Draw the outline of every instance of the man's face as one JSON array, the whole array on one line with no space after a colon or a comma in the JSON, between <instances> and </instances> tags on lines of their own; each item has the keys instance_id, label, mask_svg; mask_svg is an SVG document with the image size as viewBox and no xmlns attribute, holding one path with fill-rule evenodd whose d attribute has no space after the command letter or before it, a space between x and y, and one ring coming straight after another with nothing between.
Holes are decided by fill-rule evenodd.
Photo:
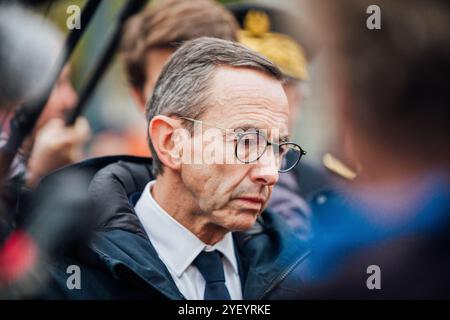
<instances>
[{"instance_id":1,"label":"man's face","mask_svg":"<svg viewBox=\"0 0 450 320\"><path fill-rule=\"evenodd\" d=\"M74 108L77 101L77 95L71 83L70 78L70 66L66 65L63 70L56 84L55 85L47 103L42 113L39 118L36 128L39 129L43 127L49 120L55 118L59 118L64 119L70 111Z\"/></svg>"},{"instance_id":2,"label":"man's face","mask_svg":"<svg viewBox=\"0 0 450 320\"><path fill-rule=\"evenodd\" d=\"M260 159L247 165L236 160L234 164L219 163L209 164L183 164L181 168L181 177L186 187L197 201L199 213L207 215L211 223L230 231L247 230L253 225L257 217L264 209L271 195L272 189L278 178L278 168L272 148L268 147L266 151ZM278 81L258 71L242 68L218 67L215 73L211 97L212 105L200 120L206 124L226 129L243 130L259 129L267 132L269 141L287 137L288 131L288 102L282 86ZM195 142L199 137L194 134L194 152L201 152L198 148L207 149L209 143L224 143L223 140L204 141L200 144ZM228 141L224 152L234 157L235 141Z\"/></svg>"}]
</instances>

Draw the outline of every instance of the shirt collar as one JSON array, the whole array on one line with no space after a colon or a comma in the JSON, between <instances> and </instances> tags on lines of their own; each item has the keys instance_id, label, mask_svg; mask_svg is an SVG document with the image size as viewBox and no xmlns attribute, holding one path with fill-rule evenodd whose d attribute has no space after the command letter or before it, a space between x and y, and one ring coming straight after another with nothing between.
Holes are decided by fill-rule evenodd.
<instances>
[{"instance_id":1,"label":"shirt collar","mask_svg":"<svg viewBox=\"0 0 450 320\"><path fill-rule=\"evenodd\" d=\"M217 250L222 253L231 265L235 273L238 274L238 268L235 253L232 234L230 232L226 234L222 240L212 246L205 244L190 231L182 225L163 209L159 205L153 197L150 191L156 180L153 180L147 184L141 196L135 206L136 213L159 256L168 267L179 277L184 273L201 251L210 251Z\"/></svg>"}]
</instances>

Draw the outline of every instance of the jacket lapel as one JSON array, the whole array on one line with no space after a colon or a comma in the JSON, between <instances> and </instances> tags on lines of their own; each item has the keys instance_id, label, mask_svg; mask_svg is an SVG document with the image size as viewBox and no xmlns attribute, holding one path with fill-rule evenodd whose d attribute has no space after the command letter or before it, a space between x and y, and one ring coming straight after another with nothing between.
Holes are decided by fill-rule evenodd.
<instances>
[{"instance_id":1,"label":"jacket lapel","mask_svg":"<svg viewBox=\"0 0 450 320\"><path fill-rule=\"evenodd\" d=\"M169 272L164 264L157 255L156 251L149 240L145 238L124 230L116 229L96 233L90 246L100 257L104 262L115 278L121 279L122 275L121 271L124 267L135 274L147 284L160 292L168 298L176 300L185 299L178 289Z\"/></svg>"}]
</instances>

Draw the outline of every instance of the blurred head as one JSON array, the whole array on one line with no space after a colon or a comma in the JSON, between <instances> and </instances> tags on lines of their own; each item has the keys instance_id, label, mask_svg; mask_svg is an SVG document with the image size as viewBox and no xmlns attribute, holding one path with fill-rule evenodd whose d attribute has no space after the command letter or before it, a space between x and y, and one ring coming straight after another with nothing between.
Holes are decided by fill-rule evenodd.
<instances>
[{"instance_id":1,"label":"blurred head","mask_svg":"<svg viewBox=\"0 0 450 320\"><path fill-rule=\"evenodd\" d=\"M247 164L235 161L228 165L225 161L207 162L202 156L206 150L213 150L219 158L235 159L235 131L267 131L268 140L275 140L288 137L288 103L282 84L282 75L278 68L269 61L256 53L236 43L212 38L201 38L185 44L175 53L164 68L155 88L153 95L147 107L147 116L149 123L149 143L154 158L153 169L158 181L170 181L170 185L177 186L177 201L185 201L182 205L197 214L203 214L210 222L227 230L244 230L250 228L265 206L278 179L278 169L273 150L269 148L257 161ZM180 117L195 119L203 123L199 131L192 127L193 123ZM227 129L226 133L218 129L207 135L205 131L215 127ZM200 154L200 161L192 163L191 153L195 157ZM179 131L189 133L179 140Z\"/></svg>"},{"instance_id":2,"label":"blurred head","mask_svg":"<svg viewBox=\"0 0 450 320\"><path fill-rule=\"evenodd\" d=\"M76 104L77 100L77 95L72 85L70 78L70 66L68 63L63 69L54 87L42 113L39 118L36 128L38 130L44 126L49 120L56 118L65 119L69 112L73 110Z\"/></svg>"},{"instance_id":3,"label":"blurred head","mask_svg":"<svg viewBox=\"0 0 450 320\"><path fill-rule=\"evenodd\" d=\"M122 40L121 50L125 63L126 70L132 93L139 106L145 109L145 104L151 95L155 84L165 63L180 45L185 41L204 36L213 37L232 41L236 40L236 33L238 29L237 23L231 14L221 5L213 0L161 0L154 3L147 9L133 17L127 22Z\"/></svg>"},{"instance_id":4,"label":"blurred head","mask_svg":"<svg viewBox=\"0 0 450 320\"><path fill-rule=\"evenodd\" d=\"M335 103L340 127L345 129L351 142L352 150L360 163L367 181L388 178L399 174L408 175L435 167L448 170L450 148L448 147L450 111L449 107L450 97L448 87L448 77L450 73L450 6L448 1L438 0L424 1L416 0L378 1L377 5L381 8L381 30L371 30L366 27L366 21L370 15L365 12L372 2L364 0L344 0L338 2L316 1L312 3L315 15L313 20L319 22L315 29L319 32L315 37L321 40L327 62L326 71Z\"/></svg>"},{"instance_id":5,"label":"blurred head","mask_svg":"<svg viewBox=\"0 0 450 320\"><path fill-rule=\"evenodd\" d=\"M10 110L27 100L31 99L39 95L46 87L52 77L52 73L58 60L58 54L61 47L61 38L57 30L40 17L17 6L0 5L0 102L0 110Z\"/></svg>"}]
</instances>

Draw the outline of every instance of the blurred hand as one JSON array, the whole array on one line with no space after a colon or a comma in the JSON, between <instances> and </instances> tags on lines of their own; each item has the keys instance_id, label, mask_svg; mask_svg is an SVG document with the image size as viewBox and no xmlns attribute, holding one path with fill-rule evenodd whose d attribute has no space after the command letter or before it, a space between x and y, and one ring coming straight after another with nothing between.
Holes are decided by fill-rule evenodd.
<instances>
[{"instance_id":1,"label":"blurred hand","mask_svg":"<svg viewBox=\"0 0 450 320\"><path fill-rule=\"evenodd\" d=\"M90 128L88 122L85 118L79 117L73 127L66 127L63 120L58 118L52 119L39 130L36 135L30 157L28 163L28 176L26 184L30 187L36 186L40 179L52 171L64 166L83 160L83 146L91 136Z\"/></svg>"}]
</instances>

